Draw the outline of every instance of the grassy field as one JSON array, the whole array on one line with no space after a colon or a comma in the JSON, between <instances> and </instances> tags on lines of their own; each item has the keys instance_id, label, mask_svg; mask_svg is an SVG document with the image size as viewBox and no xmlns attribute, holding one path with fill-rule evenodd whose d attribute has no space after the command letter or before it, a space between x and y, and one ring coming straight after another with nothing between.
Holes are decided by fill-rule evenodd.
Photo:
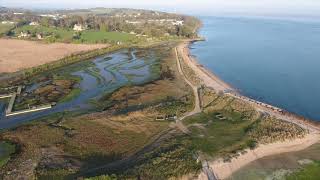
<instances>
[{"instance_id":1,"label":"grassy field","mask_svg":"<svg viewBox=\"0 0 320 180\"><path fill-rule=\"evenodd\" d=\"M9 31L9 30L13 28L13 25L11 24L0 24L0 37Z\"/></svg>"},{"instance_id":2,"label":"grassy field","mask_svg":"<svg viewBox=\"0 0 320 180\"><path fill-rule=\"evenodd\" d=\"M169 125L165 122L157 122L152 118L142 113L129 116L118 116L108 117L103 114L95 116L84 116L71 118L66 115L62 120L60 116L52 117L48 120L44 122L39 122L24 126L2 134L3 138L17 142L23 146L23 152L19 154L18 159L5 167L10 168L22 168L23 163L29 159L40 163L36 170L38 178L50 176L57 177L74 175L76 172L81 171L112 162L113 161L128 156L140 149L151 141L154 136L163 130ZM66 157L61 159L59 155L63 155ZM48 157L51 161L47 161ZM63 170L70 169L67 171Z\"/></svg>"},{"instance_id":3,"label":"grassy field","mask_svg":"<svg viewBox=\"0 0 320 180\"><path fill-rule=\"evenodd\" d=\"M253 122L251 121L241 119L241 114L239 113L224 111L212 113L202 113L186 119L184 122L187 126L188 124L191 131L191 139L194 146L199 150L211 156L224 155L227 153L234 152L248 147L249 139L246 135L246 130L250 125ZM223 114L223 116L229 119L221 120L215 116L219 113Z\"/></svg>"},{"instance_id":4,"label":"grassy field","mask_svg":"<svg viewBox=\"0 0 320 180\"><path fill-rule=\"evenodd\" d=\"M294 124L286 122L267 116L260 114L254 110L252 106L234 98L214 93L212 90L205 88L201 90L200 95L204 109L202 113L186 118L183 123L186 125L191 132L190 137L194 147L210 157L223 157L225 161L229 161L232 158L238 156L242 153L245 153L245 149L250 148L254 148L260 144L264 144L295 138L300 138L304 136L306 132L300 127Z\"/></svg>"},{"instance_id":5,"label":"grassy field","mask_svg":"<svg viewBox=\"0 0 320 180\"><path fill-rule=\"evenodd\" d=\"M46 40L46 41L51 42L56 42L54 41L61 42L71 42L73 41L73 37L74 31L72 30L65 29L59 28L47 27L39 25L40 26L35 26L25 25L14 30L16 36L20 36L20 32L25 32L29 31L33 36L33 38L36 38L36 34L38 33L42 33L45 37L49 37Z\"/></svg>"},{"instance_id":6,"label":"grassy field","mask_svg":"<svg viewBox=\"0 0 320 180\"><path fill-rule=\"evenodd\" d=\"M76 32L71 29L67 29L51 27L47 27L39 25L40 26L34 26L26 25L14 30L15 34L15 36L19 36L21 31L22 32L30 32L31 36L31 38L36 39L36 35L40 33L44 35L44 40L48 42L55 42L78 43L86 43L90 44L101 43L114 43L118 42L118 41L123 43L128 42L130 42L137 39L135 36L127 33L115 32L97 31L89 30L80 32Z\"/></svg>"},{"instance_id":7,"label":"grassy field","mask_svg":"<svg viewBox=\"0 0 320 180\"><path fill-rule=\"evenodd\" d=\"M12 144L7 142L2 141L1 143L0 141L0 167L1 167L7 163L10 159L10 155L14 153L15 151L15 145Z\"/></svg>"},{"instance_id":8,"label":"grassy field","mask_svg":"<svg viewBox=\"0 0 320 180\"><path fill-rule=\"evenodd\" d=\"M320 161L316 161L316 162L309 164L304 167L300 170L289 175L284 179L289 180L318 180L320 176Z\"/></svg>"},{"instance_id":9,"label":"grassy field","mask_svg":"<svg viewBox=\"0 0 320 180\"><path fill-rule=\"evenodd\" d=\"M102 180L114 177L118 179L137 179L146 180L155 179L178 179L186 175L190 177L196 178L202 166L201 163L197 162L197 153L191 145L190 141L185 138L179 134L174 134L175 137L168 138L160 143L153 151L145 153L143 157L137 160L133 167L129 167L124 171L116 175L106 176L107 175L88 178L91 180L100 179Z\"/></svg>"},{"instance_id":10,"label":"grassy field","mask_svg":"<svg viewBox=\"0 0 320 180\"><path fill-rule=\"evenodd\" d=\"M83 31L81 34L79 42L92 43L96 43L111 42L111 41L118 42L116 41L122 42L126 42L131 41L135 39L135 36L127 33L114 32L96 31Z\"/></svg>"}]
</instances>

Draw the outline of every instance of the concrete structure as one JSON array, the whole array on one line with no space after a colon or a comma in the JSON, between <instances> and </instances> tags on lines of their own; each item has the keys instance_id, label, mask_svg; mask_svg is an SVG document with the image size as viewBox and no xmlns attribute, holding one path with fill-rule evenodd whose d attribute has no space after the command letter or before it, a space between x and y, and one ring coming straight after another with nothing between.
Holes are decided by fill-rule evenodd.
<instances>
[{"instance_id":1,"label":"concrete structure","mask_svg":"<svg viewBox=\"0 0 320 180\"><path fill-rule=\"evenodd\" d=\"M39 111L48 109L52 108L52 105L47 105L37 106L31 107L33 108L26 109L19 111L12 112L16 98L17 96L21 94L23 87L24 86L14 86L16 87L4 88L6 90L10 90L14 88L17 88L17 91L15 93L9 94L0 95L0 99L9 98L10 98L8 106L5 113L5 116L12 116L26 113Z\"/></svg>"},{"instance_id":2,"label":"concrete structure","mask_svg":"<svg viewBox=\"0 0 320 180\"><path fill-rule=\"evenodd\" d=\"M26 109L24 110L18 111L7 113L6 114L7 117L16 115L23 114L27 113L40 111L52 108L52 106L50 105L42 105L44 106L35 107L30 109Z\"/></svg>"},{"instance_id":3,"label":"concrete structure","mask_svg":"<svg viewBox=\"0 0 320 180\"><path fill-rule=\"evenodd\" d=\"M9 104L6 110L6 114L7 114L11 113L14 105L17 94L15 93L13 93L10 99Z\"/></svg>"},{"instance_id":4,"label":"concrete structure","mask_svg":"<svg viewBox=\"0 0 320 180\"><path fill-rule=\"evenodd\" d=\"M75 24L73 30L76 31L82 31L86 29L83 25L79 24Z\"/></svg>"},{"instance_id":5,"label":"concrete structure","mask_svg":"<svg viewBox=\"0 0 320 180\"><path fill-rule=\"evenodd\" d=\"M11 94L8 94L4 95L0 95L0 99L9 98L13 95Z\"/></svg>"}]
</instances>

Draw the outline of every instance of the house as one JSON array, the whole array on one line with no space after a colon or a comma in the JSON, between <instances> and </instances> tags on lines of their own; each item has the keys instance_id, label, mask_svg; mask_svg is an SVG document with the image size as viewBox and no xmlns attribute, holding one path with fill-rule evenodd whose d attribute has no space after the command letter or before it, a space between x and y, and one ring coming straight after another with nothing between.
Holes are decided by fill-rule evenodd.
<instances>
[{"instance_id":1,"label":"house","mask_svg":"<svg viewBox=\"0 0 320 180\"><path fill-rule=\"evenodd\" d=\"M176 21L171 23L173 24L171 25L182 26L184 23L184 21Z\"/></svg>"},{"instance_id":2,"label":"house","mask_svg":"<svg viewBox=\"0 0 320 180\"><path fill-rule=\"evenodd\" d=\"M0 23L5 24L14 24L16 22L8 21L3 21Z\"/></svg>"},{"instance_id":3,"label":"house","mask_svg":"<svg viewBox=\"0 0 320 180\"><path fill-rule=\"evenodd\" d=\"M37 39L42 40L43 38L42 34L37 34L36 37L37 35Z\"/></svg>"},{"instance_id":4,"label":"house","mask_svg":"<svg viewBox=\"0 0 320 180\"><path fill-rule=\"evenodd\" d=\"M19 38L23 38L30 37L30 34L27 32L21 32L19 36L17 37Z\"/></svg>"},{"instance_id":5,"label":"house","mask_svg":"<svg viewBox=\"0 0 320 180\"><path fill-rule=\"evenodd\" d=\"M132 31L128 34L130 34L135 35L136 33Z\"/></svg>"},{"instance_id":6,"label":"house","mask_svg":"<svg viewBox=\"0 0 320 180\"><path fill-rule=\"evenodd\" d=\"M139 21L132 21L126 20L125 22L129 24L141 24L143 22Z\"/></svg>"},{"instance_id":7,"label":"house","mask_svg":"<svg viewBox=\"0 0 320 180\"><path fill-rule=\"evenodd\" d=\"M79 24L75 24L73 30L76 31L82 31L86 29L83 25Z\"/></svg>"},{"instance_id":8,"label":"house","mask_svg":"<svg viewBox=\"0 0 320 180\"><path fill-rule=\"evenodd\" d=\"M40 24L37 22L32 22L28 24L31 26L38 26Z\"/></svg>"}]
</instances>

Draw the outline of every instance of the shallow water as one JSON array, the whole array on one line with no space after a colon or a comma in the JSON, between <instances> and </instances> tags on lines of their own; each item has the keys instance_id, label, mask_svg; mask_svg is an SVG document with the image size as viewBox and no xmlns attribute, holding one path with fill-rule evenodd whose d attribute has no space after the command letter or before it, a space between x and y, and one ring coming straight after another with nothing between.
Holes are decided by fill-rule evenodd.
<instances>
[{"instance_id":1,"label":"shallow water","mask_svg":"<svg viewBox=\"0 0 320 180\"><path fill-rule=\"evenodd\" d=\"M303 164L318 160L319 162L320 158L319 154L320 152L320 144L316 144L302 151L296 152L285 153L277 155L266 157L255 161L242 168L233 174L229 179L232 180L240 180L247 179L245 180L272 179L283 179L287 172L288 173L295 171L300 168L305 165Z\"/></svg>"},{"instance_id":2,"label":"shallow water","mask_svg":"<svg viewBox=\"0 0 320 180\"><path fill-rule=\"evenodd\" d=\"M90 100L97 99L103 95L125 85L143 83L152 79L151 64L157 60L155 53L151 50L146 50L146 56L137 58L135 54L139 51L135 50L122 50L112 54L99 57L92 59L93 64L91 66L87 66L75 64L69 66L61 69L60 72L69 71L73 69L75 70L68 73L74 75L81 77L82 80L78 86L82 90L80 95L68 102L58 104L51 109L43 111L10 117L4 117L4 103L0 103L0 128L7 128L12 127L21 123L35 119L58 112L69 111L89 110L94 107L90 104ZM27 88L28 91L38 87L38 84L34 84Z\"/></svg>"},{"instance_id":3,"label":"shallow water","mask_svg":"<svg viewBox=\"0 0 320 180\"><path fill-rule=\"evenodd\" d=\"M320 75L320 22L310 22L279 20L239 18L202 17L204 25L200 33L208 40L204 42L197 42L191 45L191 53L196 56L203 65L244 94L258 100L263 101L315 120L320 120L320 83L319 79Z\"/></svg>"}]
</instances>

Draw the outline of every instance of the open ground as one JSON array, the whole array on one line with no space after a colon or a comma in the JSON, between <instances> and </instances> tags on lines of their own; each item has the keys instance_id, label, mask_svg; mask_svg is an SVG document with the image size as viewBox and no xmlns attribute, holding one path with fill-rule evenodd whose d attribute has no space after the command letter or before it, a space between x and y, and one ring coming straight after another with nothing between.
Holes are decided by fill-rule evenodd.
<instances>
[{"instance_id":1,"label":"open ground","mask_svg":"<svg viewBox=\"0 0 320 180\"><path fill-rule=\"evenodd\" d=\"M9 72L13 72L24 69L48 63L59 59L69 55L82 52L105 47L108 45L96 44L89 45L83 44L68 44L60 43L48 44L37 42L19 40L7 39L0 39L0 55L1 53L0 62L0 73Z\"/></svg>"}]
</instances>

